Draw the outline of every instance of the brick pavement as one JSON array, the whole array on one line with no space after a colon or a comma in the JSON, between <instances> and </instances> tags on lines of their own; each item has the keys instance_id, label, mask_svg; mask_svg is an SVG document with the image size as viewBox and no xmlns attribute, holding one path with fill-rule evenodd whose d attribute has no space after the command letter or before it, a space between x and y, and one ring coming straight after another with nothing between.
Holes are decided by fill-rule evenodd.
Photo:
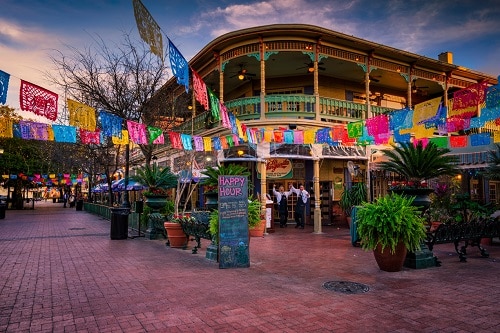
<instances>
[{"instance_id":1,"label":"brick pavement","mask_svg":"<svg viewBox=\"0 0 500 333\"><path fill-rule=\"evenodd\" d=\"M198 254L185 250L166 248L164 240L148 240L141 238L122 240L109 240L110 222L83 211L66 208L59 204L37 202L35 210L7 211L6 218L0 221L0 332L500 332L500 277L500 244L489 245L490 258L480 258L477 249L469 249L468 263L460 263L451 244L437 245L434 252L442 262L442 267L388 273L378 270L372 254L351 246L348 229L324 226L324 235L313 234L311 225L302 230L287 227L263 238L252 238L250 244L250 268L220 270L217 263L205 259L206 240ZM363 283L371 288L367 293L347 294L324 289L323 283L336 280Z\"/></svg>"}]
</instances>

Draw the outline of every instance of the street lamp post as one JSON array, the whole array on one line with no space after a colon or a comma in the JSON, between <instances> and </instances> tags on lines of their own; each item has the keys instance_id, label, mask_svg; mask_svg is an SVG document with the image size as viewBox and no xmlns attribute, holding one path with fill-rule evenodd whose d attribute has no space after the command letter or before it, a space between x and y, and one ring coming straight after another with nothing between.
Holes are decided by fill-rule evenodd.
<instances>
[{"instance_id":1,"label":"street lamp post","mask_svg":"<svg viewBox=\"0 0 500 333\"><path fill-rule=\"evenodd\" d=\"M110 238L114 240L120 240L128 238L128 220L130 212L131 205L130 205L127 187L128 187L129 169L129 144L127 144L125 154L125 190L122 205L116 208L111 208L111 225Z\"/></svg>"},{"instance_id":2,"label":"street lamp post","mask_svg":"<svg viewBox=\"0 0 500 333\"><path fill-rule=\"evenodd\" d=\"M131 205L129 199L129 194L127 189L128 187L129 182L130 162L130 145L128 144L126 145L125 156L125 173L124 177L125 177L124 183L125 191L124 189L123 201L121 207L123 208L130 209Z\"/></svg>"}]
</instances>

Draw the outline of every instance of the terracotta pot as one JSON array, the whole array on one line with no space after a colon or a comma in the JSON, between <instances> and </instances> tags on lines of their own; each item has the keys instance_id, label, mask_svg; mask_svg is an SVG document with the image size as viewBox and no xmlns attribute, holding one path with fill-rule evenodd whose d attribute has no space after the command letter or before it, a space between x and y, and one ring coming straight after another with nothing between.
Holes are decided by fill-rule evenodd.
<instances>
[{"instance_id":1,"label":"terracotta pot","mask_svg":"<svg viewBox=\"0 0 500 333\"><path fill-rule=\"evenodd\" d=\"M347 216L346 219L348 224L349 230L351 227L352 222L352 218L351 216Z\"/></svg>"},{"instance_id":2,"label":"terracotta pot","mask_svg":"<svg viewBox=\"0 0 500 333\"><path fill-rule=\"evenodd\" d=\"M186 234L184 232L180 223L164 222L164 226L167 233L168 238L169 242L171 248L185 248L187 245L188 238Z\"/></svg>"},{"instance_id":3,"label":"terracotta pot","mask_svg":"<svg viewBox=\"0 0 500 333\"><path fill-rule=\"evenodd\" d=\"M375 259L380 269L384 271L391 272L396 272L401 271L407 254L407 250L403 242L400 242L396 247L395 252L392 254L388 246L381 252L381 245L379 245L373 251Z\"/></svg>"},{"instance_id":4,"label":"terracotta pot","mask_svg":"<svg viewBox=\"0 0 500 333\"><path fill-rule=\"evenodd\" d=\"M492 238L481 238L480 240L480 244L482 245L486 245L488 246L492 245Z\"/></svg>"},{"instance_id":5,"label":"terracotta pot","mask_svg":"<svg viewBox=\"0 0 500 333\"><path fill-rule=\"evenodd\" d=\"M442 222L436 221L432 222L431 221L431 226L429 230L429 232L433 232L436 231L440 224L441 226Z\"/></svg>"},{"instance_id":6,"label":"terracotta pot","mask_svg":"<svg viewBox=\"0 0 500 333\"><path fill-rule=\"evenodd\" d=\"M263 237L266 223L266 220L261 220L259 225L253 228L249 228L249 233L251 237Z\"/></svg>"}]
</instances>

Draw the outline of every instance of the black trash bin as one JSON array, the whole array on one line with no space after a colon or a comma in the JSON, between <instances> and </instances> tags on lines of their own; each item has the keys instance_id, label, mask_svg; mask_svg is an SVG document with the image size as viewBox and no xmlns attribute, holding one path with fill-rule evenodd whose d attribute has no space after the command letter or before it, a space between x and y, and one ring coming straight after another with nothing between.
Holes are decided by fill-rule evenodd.
<instances>
[{"instance_id":1,"label":"black trash bin","mask_svg":"<svg viewBox=\"0 0 500 333\"><path fill-rule=\"evenodd\" d=\"M128 238L128 217L130 213L130 208L111 208L111 223L110 238L113 240L122 240Z\"/></svg>"},{"instance_id":2,"label":"black trash bin","mask_svg":"<svg viewBox=\"0 0 500 333\"><path fill-rule=\"evenodd\" d=\"M5 219L7 204L3 202L0 202L0 219Z\"/></svg>"},{"instance_id":3,"label":"black trash bin","mask_svg":"<svg viewBox=\"0 0 500 333\"><path fill-rule=\"evenodd\" d=\"M76 203L76 211L82 211L83 209L83 200L81 199L79 200L77 200Z\"/></svg>"}]
</instances>

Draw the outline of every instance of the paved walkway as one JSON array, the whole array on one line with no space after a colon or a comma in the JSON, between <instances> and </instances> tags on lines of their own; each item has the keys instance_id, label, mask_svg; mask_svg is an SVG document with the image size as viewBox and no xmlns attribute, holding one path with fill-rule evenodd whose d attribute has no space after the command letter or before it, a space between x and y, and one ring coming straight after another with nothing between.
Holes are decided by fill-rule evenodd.
<instances>
[{"instance_id":1,"label":"paved walkway","mask_svg":"<svg viewBox=\"0 0 500 333\"><path fill-rule=\"evenodd\" d=\"M460 263L452 245L437 245L434 252L442 260L442 267L387 273L379 270L371 254L351 245L348 229L325 226L323 235L313 234L311 225L302 230L287 227L263 238L252 238L250 244L250 268L234 269L219 269L218 264L205 258L206 241L197 255L185 250L166 248L165 241L140 239L110 240L110 222L83 211L76 211L58 204L36 202L35 210L7 211L6 218L0 221L0 332L500 332L500 244L489 246L490 258L481 258L475 248L470 250L467 263ZM325 289L322 284L329 281L345 281L361 283L369 287L368 293L348 294Z\"/></svg>"}]
</instances>

